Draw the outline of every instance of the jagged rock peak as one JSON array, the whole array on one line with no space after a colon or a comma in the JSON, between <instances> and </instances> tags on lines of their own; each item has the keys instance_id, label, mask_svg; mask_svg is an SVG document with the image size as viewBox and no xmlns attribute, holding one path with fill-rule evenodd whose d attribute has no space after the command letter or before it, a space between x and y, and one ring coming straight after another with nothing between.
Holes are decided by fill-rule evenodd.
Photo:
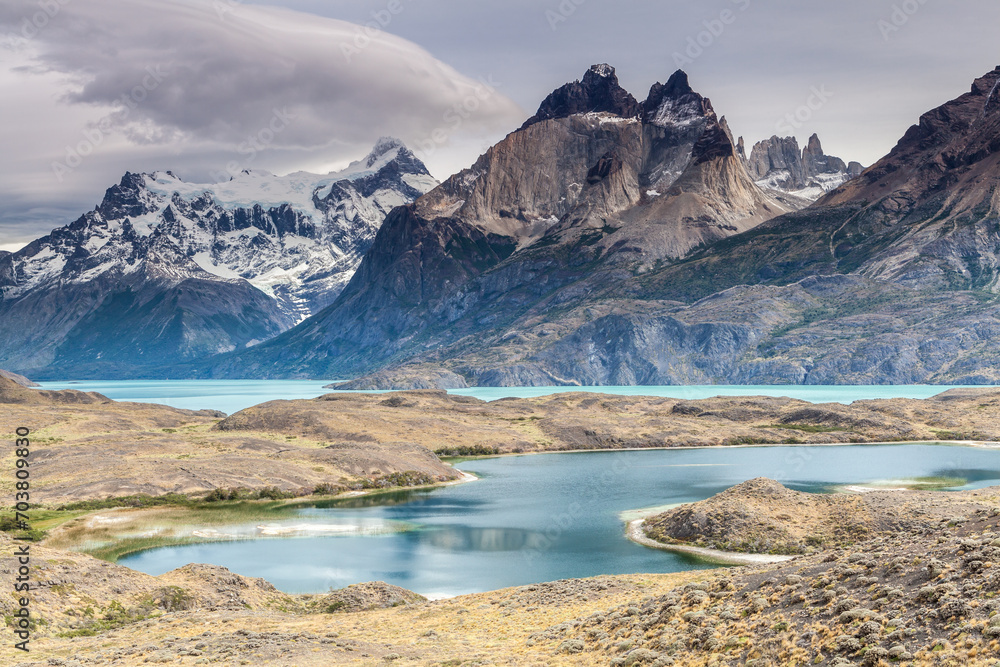
<instances>
[{"instance_id":1,"label":"jagged rock peak","mask_svg":"<svg viewBox=\"0 0 1000 667\"><path fill-rule=\"evenodd\" d=\"M95 210L108 220L130 217L137 217L156 210L155 204L147 194L145 184L147 174L126 171L119 183L107 189L101 203Z\"/></svg>"},{"instance_id":2,"label":"jagged rock peak","mask_svg":"<svg viewBox=\"0 0 1000 667\"><path fill-rule=\"evenodd\" d=\"M522 125L521 129L546 120L593 112L605 112L628 118L639 116L643 109L636 99L627 91L620 86L614 67L607 64L598 64L592 66L584 75L582 80L566 84L552 92L541 104L536 114Z\"/></svg>"},{"instance_id":3,"label":"jagged rock peak","mask_svg":"<svg viewBox=\"0 0 1000 667\"><path fill-rule=\"evenodd\" d=\"M685 123L701 118L709 117L714 118L715 114L710 102L692 89L686 73L682 70L678 70L671 75L666 84L654 83L643 105L643 118L644 122L662 125L673 123Z\"/></svg>"},{"instance_id":4,"label":"jagged rock peak","mask_svg":"<svg viewBox=\"0 0 1000 667\"><path fill-rule=\"evenodd\" d=\"M992 80L995 82L986 94L986 100L983 107L983 115L984 117L1000 108L1000 66L991 73L982 79L978 80L976 84L982 82L986 83ZM973 88L975 91L975 83Z\"/></svg>"},{"instance_id":5,"label":"jagged rock peak","mask_svg":"<svg viewBox=\"0 0 1000 667\"><path fill-rule=\"evenodd\" d=\"M775 136L755 144L747 161L747 168L759 186L788 192L809 200L814 200L823 194L838 187L847 181L858 176L864 169L860 163L854 162L848 164L839 158L825 154L818 135L813 134L801 151L795 137L781 137Z\"/></svg>"},{"instance_id":6,"label":"jagged rock peak","mask_svg":"<svg viewBox=\"0 0 1000 667\"><path fill-rule=\"evenodd\" d=\"M972 95L986 96L988 101L996 97L1000 86L1000 66L997 66L995 69L974 81L971 88Z\"/></svg>"},{"instance_id":7,"label":"jagged rock peak","mask_svg":"<svg viewBox=\"0 0 1000 667\"><path fill-rule=\"evenodd\" d=\"M806 147L802 150L805 154L820 155L824 155L821 142L817 134L815 133L810 136Z\"/></svg>"},{"instance_id":8,"label":"jagged rock peak","mask_svg":"<svg viewBox=\"0 0 1000 667\"><path fill-rule=\"evenodd\" d=\"M688 75L682 70L678 70L671 75L666 84L655 83L651 88L647 103L654 101L657 107L664 97L678 98L682 96L694 93L689 83Z\"/></svg>"}]
</instances>

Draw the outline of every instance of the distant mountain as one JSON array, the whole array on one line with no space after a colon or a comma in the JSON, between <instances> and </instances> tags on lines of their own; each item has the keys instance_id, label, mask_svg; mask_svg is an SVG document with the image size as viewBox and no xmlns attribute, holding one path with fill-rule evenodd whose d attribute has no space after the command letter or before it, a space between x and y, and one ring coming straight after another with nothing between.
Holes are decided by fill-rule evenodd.
<instances>
[{"instance_id":1,"label":"distant mountain","mask_svg":"<svg viewBox=\"0 0 1000 667\"><path fill-rule=\"evenodd\" d=\"M0 254L0 364L39 378L128 375L147 365L177 362L255 345L287 329L331 303L349 281L389 210L414 200L437 185L424 166L399 140L381 139L369 155L339 172L322 175L301 172L279 177L263 172L245 172L225 184L188 184L169 172L125 175L94 211L13 253Z\"/></svg>"},{"instance_id":2,"label":"distant mountain","mask_svg":"<svg viewBox=\"0 0 1000 667\"><path fill-rule=\"evenodd\" d=\"M974 82L968 93L923 115L885 158L804 210L788 213L673 256L659 252L660 261L647 269L642 252L623 251L652 244L599 245L606 237L593 237L602 254L583 254L578 246L554 253L560 245L508 250L505 259L482 260L467 274L440 279L444 259L412 265L426 291L405 295L382 288L374 295L353 282L334 306L278 340L288 343L295 356L328 367L368 371L347 387L690 384L724 383L879 384L927 383L1000 384L1000 71L1000 67ZM691 172L714 175L734 165L723 141L712 140L721 124L709 121L692 149L691 158L669 192L676 198L690 194ZM441 196L446 185L392 215L394 229L404 219L411 234L428 225L418 213ZM349 344L337 333L348 329L348 314L360 312L362 303L387 316L388 328L377 322L354 330ZM681 218L669 208L652 228L697 228L703 217ZM393 340L394 357L351 355L380 337ZM409 256L407 237L400 235L396 252L379 255L387 269L390 257ZM275 372L290 361L283 359L277 365L243 365L243 372ZM219 359L216 369L253 356L255 351ZM497 248L456 240L451 248ZM688 107L674 99L666 108ZM754 191L743 186L723 193ZM701 183L722 183L705 175ZM358 275L372 277L363 264Z\"/></svg>"},{"instance_id":3,"label":"distant mountain","mask_svg":"<svg viewBox=\"0 0 1000 667\"><path fill-rule=\"evenodd\" d=\"M775 136L755 144L747 161L747 167L757 184L764 188L778 190L812 201L861 174L864 168L859 162L846 163L839 158L824 154L818 135L813 134L804 148L800 150L797 140L793 137L780 138Z\"/></svg>"},{"instance_id":4,"label":"distant mountain","mask_svg":"<svg viewBox=\"0 0 1000 667\"><path fill-rule=\"evenodd\" d=\"M555 90L524 125L480 157L472 167L453 176L413 204L396 209L389 216L350 284L333 305L280 338L245 353L230 355L195 372L219 376L348 376L411 358L432 355L455 346L482 347L507 326L533 328L535 324L512 325L519 317L539 322L556 317L567 304L584 298L590 293L683 258L696 249L747 230L798 206L777 193L764 191L753 182L709 100L692 90L685 73L678 71L664 84L655 84L642 104L620 87L613 67L597 64L579 80ZM540 379L515 376L502 381L532 383Z\"/></svg>"}]
</instances>

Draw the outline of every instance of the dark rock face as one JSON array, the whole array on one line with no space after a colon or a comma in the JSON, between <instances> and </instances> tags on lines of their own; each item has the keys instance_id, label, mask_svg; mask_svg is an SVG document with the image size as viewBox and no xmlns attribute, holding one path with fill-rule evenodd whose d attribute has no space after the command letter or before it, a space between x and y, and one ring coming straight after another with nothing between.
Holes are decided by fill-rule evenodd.
<instances>
[{"instance_id":1,"label":"dark rock face","mask_svg":"<svg viewBox=\"0 0 1000 667\"><path fill-rule=\"evenodd\" d=\"M351 386L575 385L715 383L760 384L1000 383L1000 303L1000 207L995 200L1000 174L1000 108L995 95L1000 69L977 81L970 93L925 115L886 158L802 211L792 212L775 193L755 185L725 124L679 73L652 90L639 117L592 111L534 122L493 147L470 168L388 217L354 279L334 304L296 329L254 349L220 357L194 372L215 376L360 376ZM800 153L792 142L776 142L767 162L832 176L859 170L825 154L816 138Z\"/></svg>"},{"instance_id":2,"label":"dark rock face","mask_svg":"<svg viewBox=\"0 0 1000 667\"><path fill-rule=\"evenodd\" d=\"M594 66L584 74L583 80L567 84L553 92L543 101L535 115L526 122L521 129L541 121L558 118L565 118L571 115L602 112L611 113L628 119L639 115L641 107L634 97L620 86L614 67L604 64Z\"/></svg>"},{"instance_id":3,"label":"dark rock face","mask_svg":"<svg viewBox=\"0 0 1000 667\"><path fill-rule=\"evenodd\" d=\"M608 273L675 261L700 246L750 228L790 208L754 185L708 100L692 90L683 71L654 87L642 107L619 88L612 68L595 65L580 82L561 87L543 103L539 115L491 149L470 168L454 176L409 207L397 209L387 219L357 273L336 303L291 333L248 353L219 359L208 373L228 375L286 373L332 376L357 373L463 341L471 345L480 332L493 331L523 315L563 288L585 290L610 279Z\"/></svg>"}]
</instances>

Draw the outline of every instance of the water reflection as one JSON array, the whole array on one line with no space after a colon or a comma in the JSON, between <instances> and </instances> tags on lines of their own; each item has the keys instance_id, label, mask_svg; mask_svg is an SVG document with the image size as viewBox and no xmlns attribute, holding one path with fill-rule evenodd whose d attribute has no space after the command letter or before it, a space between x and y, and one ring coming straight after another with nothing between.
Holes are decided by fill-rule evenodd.
<instances>
[{"instance_id":1,"label":"water reflection","mask_svg":"<svg viewBox=\"0 0 1000 667\"><path fill-rule=\"evenodd\" d=\"M1000 484L1000 470L996 469L972 468L949 468L934 471L929 477L950 478L965 480L965 485L961 488L981 488L985 486Z\"/></svg>"},{"instance_id":2,"label":"water reflection","mask_svg":"<svg viewBox=\"0 0 1000 667\"><path fill-rule=\"evenodd\" d=\"M315 515L329 516L331 510L351 510L379 508L388 516L396 513L397 508L405 508L405 514L412 515L417 508L422 512L438 513L457 512L472 512L486 503L482 500L471 498L457 498L435 493L439 489L418 489L404 491L381 493L372 495L312 502L300 506L299 513L306 516Z\"/></svg>"},{"instance_id":3,"label":"water reflection","mask_svg":"<svg viewBox=\"0 0 1000 667\"><path fill-rule=\"evenodd\" d=\"M435 490L413 490L332 501L310 502L289 523L372 525L381 522L410 529L386 535L346 535L296 539L293 543L284 539L204 544L147 551L122 560L122 564L156 575L191 562L219 564L243 575L263 577L287 592L315 592L363 581L383 580L426 594L459 594L553 580L610 574L677 571L710 566L685 556L642 547L625 539L620 512L699 500L754 477L767 476L797 490L819 492L846 485L863 485L876 480L950 476L967 480L970 486L986 486L1000 479L1000 451L957 447L895 445L856 447L849 446L645 451L533 456L478 460L459 467L486 474L479 481Z\"/></svg>"},{"instance_id":4,"label":"water reflection","mask_svg":"<svg viewBox=\"0 0 1000 667\"><path fill-rule=\"evenodd\" d=\"M434 547L454 552L466 552L470 551L493 552L516 551L527 549L537 550L549 547L552 542L541 532L512 528L475 528L464 526L446 526L417 531L416 535L420 541Z\"/></svg>"}]
</instances>

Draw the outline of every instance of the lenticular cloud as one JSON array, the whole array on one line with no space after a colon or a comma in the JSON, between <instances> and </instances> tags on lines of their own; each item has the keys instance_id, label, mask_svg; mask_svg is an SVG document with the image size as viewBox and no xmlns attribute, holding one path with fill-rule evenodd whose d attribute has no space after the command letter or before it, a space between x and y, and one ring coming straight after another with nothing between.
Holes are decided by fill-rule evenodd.
<instances>
[{"instance_id":1,"label":"lenticular cloud","mask_svg":"<svg viewBox=\"0 0 1000 667\"><path fill-rule=\"evenodd\" d=\"M4 46L30 54L30 71L65 76L68 83L62 103L107 107L106 123L114 124L135 144L206 142L235 147L253 136L275 148L308 148L392 133L416 144L458 129L465 132L513 126L522 114L515 104L484 81L462 75L415 44L389 34L394 16L388 13L379 24L363 26L272 7L242 5L235 0L132 0L110 3L97 0L12 1L0 8L0 29ZM295 119L279 132L268 131L277 113ZM403 4L401 12L419 10Z\"/></svg>"}]
</instances>

